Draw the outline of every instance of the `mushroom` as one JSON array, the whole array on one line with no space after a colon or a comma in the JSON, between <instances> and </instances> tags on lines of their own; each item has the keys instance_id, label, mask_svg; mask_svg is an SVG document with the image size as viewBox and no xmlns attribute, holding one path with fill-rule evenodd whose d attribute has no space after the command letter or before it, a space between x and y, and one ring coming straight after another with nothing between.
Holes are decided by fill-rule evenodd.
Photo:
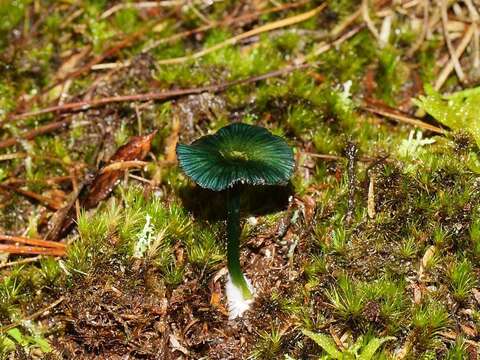
<instances>
[{"instance_id":1,"label":"mushroom","mask_svg":"<svg viewBox=\"0 0 480 360\"><path fill-rule=\"evenodd\" d=\"M262 185L283 185L287 183L292 174L294 167L293 151L282 138L271 134L266 128L240 123L234 123L220 129L216 134L202 137L190 145L178 144L176 149L177 157L181 167L185 174L201 187L217 191L226 190L227 214L227 234L228 240L227 253L229 277L226 287L230 320L240 316L248 309L253 300L254 288L242 272L239 259L240 255L239 244L241 232L240 219L240 193L239 184Z\"/></svg>"}]
</instances>

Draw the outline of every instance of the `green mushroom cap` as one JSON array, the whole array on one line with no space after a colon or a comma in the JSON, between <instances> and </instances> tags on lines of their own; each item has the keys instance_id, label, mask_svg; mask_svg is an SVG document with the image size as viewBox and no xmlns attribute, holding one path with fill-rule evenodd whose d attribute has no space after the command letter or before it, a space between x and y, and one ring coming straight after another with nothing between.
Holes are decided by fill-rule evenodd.
<instances>
[{"instance_id":1,"label":"green mushroom cap","mask_svg":"<svg viewBox=\"0 0 480 360\"><path fill-rule=\"evenodd\" d=\"M176 150L179 163L185 174L202 187L217 191L221 191L238 183L245 183L255 185L279 185L287 183L292 174L294 167L293 151L282 138L271 134L266 128L241 123L234 123L220 129L216 134L205 136L195 141L190 145L178 144Z\"/></svg>"}]
</instances>

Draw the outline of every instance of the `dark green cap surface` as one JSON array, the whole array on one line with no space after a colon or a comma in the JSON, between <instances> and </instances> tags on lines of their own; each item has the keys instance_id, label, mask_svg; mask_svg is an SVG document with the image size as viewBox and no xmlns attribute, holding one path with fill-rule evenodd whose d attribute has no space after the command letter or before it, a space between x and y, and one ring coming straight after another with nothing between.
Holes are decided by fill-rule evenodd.
<instances>
[{"instance_id":1,"label":"dark green cap surface","mask_svg":"<svg viewBox=\"0 0 480 360\"><path fill-rule=\"evenodd\" d=\"M178 144L176 150L179 163L185 174L202 187L218 191L223 190L237 183L246 183L254 185L276 185L285 184L291 176L294 168L293 151L281 137L273 135L265 128L241 123L234 123L219 130L216 134L205 136L195 141L190 145Z\"/></svg>"}]
</instances>

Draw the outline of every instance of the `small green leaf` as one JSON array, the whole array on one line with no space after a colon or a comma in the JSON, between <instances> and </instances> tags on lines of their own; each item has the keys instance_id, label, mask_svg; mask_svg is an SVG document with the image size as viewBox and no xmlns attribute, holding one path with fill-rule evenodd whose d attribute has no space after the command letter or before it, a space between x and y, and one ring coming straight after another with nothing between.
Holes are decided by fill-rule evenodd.
<instances>
[{"instance_id":1,"label":"small green leaf","mask_svg":"<svg viewBox=\"0 0 480 360\"><path fill-rule=\"evenodd\" d=\"M382 338L375 338L371 339L362 352L359 357L360 360L368 360L372 359L372 358L376 352L385 342L396 339L395 337L384 337Z\"/></svg>"},{"instance_id":2,"label":"small green leaf","mask_svg":"<svg viewBox=\"0 0 480 360\"><path fill-rule=\"evenodd\" d=\"M177 145L177 155L181 168L189 177L202 187L218 191L231 187L237 183L246 183L254 185L276 185L285 184L291 176L294 168L293 152L284 139L273 135L265 128L241 123L233 123L219 130L216 134L205 136L195 141L190 145L181 144Z\"/></svg>"},{"instance_id":3,"label":"small green leaf","mask_svg":"<svg viewBox=\"0 0 480 360\"><path fill-rule=\"evenodd\" d=\"M49 343L45 338L40 337L36 337L32 339L32 343L38 346L42 352L47 353L52 351L51 347Z\"/></svg>"},{"instance_id":4,"label":"small green leaf","mask_svg":"<svg viewBox=\"0 0 480 360\"><path fill-rule=\"evenodd\" d=\"M310 338L311 339L330 355L333 359L342 359L342 353L338 350L336 345L333 340L329 337L323 334L317 334L307 330L302 330L303 334Z\"/></svg>"},{"instance_id":5,"label":"small green leaf","mask_svg":"<svg viewBox=\"0 0 480 360\"><path fill-rule=\"evenodd\" d=\"M20 330L18 328L14 328L7 331L7 334L12 338L18 343L22 345L26 345L26 341Z\"/></svg>"},{"instance_id":6,"label":"small green leaf","mask_svg":"<svg viewBox=\"0 0 480 360\"><path fill-rule=\"evenodd\" d=\"M480 87L457 92L449 95L443 96L437 92L431 87L426 87L426 92L427 96L420 96L414 103L433 117L438 121L454 130L464 130L472 135L480 147L480 115L478 111L478 104L480 104Z\"/></svg>"}]
</instances>

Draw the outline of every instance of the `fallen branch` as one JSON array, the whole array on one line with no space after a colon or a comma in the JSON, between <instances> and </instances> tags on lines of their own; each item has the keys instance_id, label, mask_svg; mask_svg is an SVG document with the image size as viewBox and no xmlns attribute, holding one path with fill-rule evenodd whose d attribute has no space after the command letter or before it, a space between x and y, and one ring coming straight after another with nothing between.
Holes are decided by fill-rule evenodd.
<instances>
[{"instance_id":1,"label":"fallen branch","mask_svg":"<svg viewBox=\"0 0 480 360\"><path fill-rule=\"evenodd\" d=\"M443 0L441 6L441 16L442 24L444 35L446 45L451 58L451 61L456 72L460 82L464 83L465 79L465 75L459 61L460 55L459 57L453 47L452 43L448 29L448 15L447 13L449 5L448 0Z\"/></svg>"},{"instance_id":2,"label":"fallen branch","mask_svg":"<svg viewBox=\"0 0 480 360\"><path fill-rule=\"evenodd\" d=\"M105 51L105 52L92 58L89 62L80 68L69 73L53 82L33 97L26 101L26 105L33 103L41 97L56 87L63 84L68 80L74 79L87 72L95 65L102 62L105 59L111 57L121 50L132 45L135 41L152 28L152 24L145 25L146 26L116 43ZM2 126L10 120L13 119L8 115L4 121L0 121L0 126Z\"/></svg>"},{"instance_id":3,"label":"fallen branch","mask_svg":"<svg viewBox=\"0 0 480 360\"><path fill-rule=\"evenodd\" d=\"M11 116L13 120L17 120L50 113L62 113L76 111L84 111L93 108L113 103L157 100L169 100L183 96L203 93L206 92L218 93L236 85L243 85L287 74L300 69L310 67L310 64L303 64L298 66L291 66L261 75L249 78L237 80L221 84L194 88L172 90L168 91L110 97L94 100L67 103L38 110L19 114ZM49 124L37 129L24 133L21 138L26 139L30 139L40 134L53 131L73 120L69 119ZM18 138L12 138L0 142L0 148L11 146L18 142Z\"/></svg>"},{"instance_id":4,"label":"fallen branch","mask_svg":"<svg viewBox=\"0 0 480 360\"><path fill-rule=\"evenodd\" d=\"M8 191L14 192L27 198L35 201L43 205L51 210L55 211L61 208L63 206L56 201L55 201L44 196L28 190L26 190L12 186L0 184L0 189Z\"/></svg>"},{"instance_id":5,"label":"fallen branch","mask_svg":"<svg viewBox=\"0 0 480 360\"><path fill-rule=\"evenodd\" d=\"M0 235L0 240L8 241L18 243L31 245L57 249L61 249L65 250L66 246L65 244L54 241L50 241L39 239L22 237L9 235Z\"/></svg>"},{"instance_id":6,"label":"fallen branch","mask_svg":"<svg viewBox=\"0 0 480 360\"><path fill-rule=\"evenodd\" d=\"M2 334L11 329L21 325L24 321L30 321L34 320L43 314L59 305L60 303L64 301L65 297L61 295L61 297L46 307L37 311L30 315L26 317L21 319L21 321L18 321L4 327L0 328L0 334Z\"/></svg>"},{"instance_id":7,"label":"fallen branch","mask_svg":"<svg viewBox=\"0 0 480 360\"><path fill-rule=\"evenodd\" d=\"M29 130L23 133L18 137L14 137L1 141L0 142L0 148L6 148L12 146L16 144L22 140L31 140L37 136L52 132L64 127L72 121L72 118L62 120L50 123L33 130ZM26 116L24 117L26 118L34 115ZM55 111L47 111L46 113Z\"/></svg>"},{"instance_id":8,"label":"fallen branch","mask_svg":"<svg viewBox=\"0 0 480 360\"><path fill-rule=\"evenodd\" d=\"M51 185L65 182L69 182L73 179L72 178L71 176L55 176L57 177L53 177L46 179L25 179L13 178L9 178L1 183L1 185L14 185L37 184L42 184Z\"/></svg>"},{"instance_id":9,"label":"fallen branch","mask_svg":"<svg viewBox=\"0 0 480 360\"><path fill-rule=\"evenodd\" d=\"M385 109L374 108L370 106L366 105L360 109L379 115L383 116L396 121L401 122L417 127L427 130L431 131L438 134L445 134L447 131L443 129L427 123L415 118L407 116L407 115Z\"/></svg>"},{"instance_id":10,"label":"fallen branch","mask_svg":"<svg viewBox=\"0 0 480 360\"><path fill-rule=\"evenodd\" d=\"M453 51L456 58L460 58L473 38L474 32L475 29L473 25L470 25L457 48ZM434 88L439 91L440 89L448 78L455 67L453 58L452 57L442 70L438 76Z\"/></svg>"},{"instance_id":11,"label":"fallen branch","mask_svg":"<svg viewBox=\"0 0 480 360\"><path fill-rule=\"evenodd\" d=\"M111 171L122 170L126 170L132 168L142 168L149 164L149 163L145 161L136 160L132 160L130 161L118 161L108 165L101 169L100 174L103 174Z\"/></svg>"},{"instance_id":12,"label":"fallen branch","mask_svg":"<svg viewBox=\"0 0 480 360\"><path fill-rule=\"evenodd\" d=\"M24 264L30 263L38 261L43 257L41 256L35 256L37 257L25 258L1 264L0 265L0 269L2 268L11 267Z\"/></svg>"},{"instance_id":13,"label":"fallen branch","mask_svg":"<svg viewBox=\"0 0 480 360\"><path fill-rule=\"evenodd\" d=\"M323 4L314 9L307 12L270 23L240 34L226 40L220 43L195 53L191 55L169 59L163 60L157 62L158 65L177 64L186 62L190 60L197 59L217 50L230 45L233 45L242 40L248 38L267 32L292 25L305 21L321 12L327 5L327 3L323 3Z\"/></svg>"},{"instance_id":14,"label":"fallen branch","mask_svg":"<svg viewBox=\"0 0 480 360\"><path fill-rule=\"evenodd\" d=\"M178 33L166 38L162 38L156 41L142 49L142 53L148 52L160 45L168 43L193 35L204 32L210 29L215 27L226 26L237 23L242 22L248 22L256 19L260 16L299 7L308 3L308 0L304 0L296 3L289 4L285 4L269 9L258 11L252 13L246 14L233 18L228 18L224 20L216 22L206 25L190 30L185 31Z\"/></svg>"},{"instance_id":15,"label":"fallen branch","mask_svg":"<svg viewBox=\"0 0 480 360\"><path fill-rule=\"evenodd\" d=\"M58 256L63 256L67 253L65 249L56 248L52 248L36 247L26 246L8 245L0 244L0 253L19 254L41 255Z\"/></svg>"},{"instance_id":16,"label":"fallen branch","mask_svg":"<svg viewBox=\"0 0 480 360\"><path fill-rule=\"evenodd\" d=\"M335 161L348 160L347 157L338 155L324 154L320 154L309 152L301 152L303 155L328 161ZM390 161L385 157L380 158L362 157L358 157L358 161L361 162L365 163L369 163L381 161Z\"/></svg>"}]
</instances>

